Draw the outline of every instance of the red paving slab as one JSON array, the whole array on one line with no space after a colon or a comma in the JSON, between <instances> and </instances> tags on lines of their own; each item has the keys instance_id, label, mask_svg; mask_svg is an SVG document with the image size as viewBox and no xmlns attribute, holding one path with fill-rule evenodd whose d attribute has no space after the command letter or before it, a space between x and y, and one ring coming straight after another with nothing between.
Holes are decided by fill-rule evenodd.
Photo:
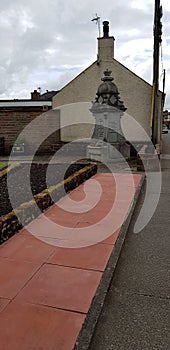
<instances>
[{"instance_id":1,"label":"red paving slab","mask_svg":"<svg viewBox=\"0 0 170 350\"><path fill-rule=\"evenodd\" d=\"M0 247L0 336L2 349L7 350L41 350L72 350L92 301L117 239L122 225L133 200L134 195L142 176L138 174L97 174L91 179L81 185L38 218L7 242ZM30 229L34 232L38 239L29 233ZM47 244L42 241L46 239Z\"/></svg>"},{"instance_id":2,"label":"red paving slab","mask_svg":"<svg viewBox=\"0 0 170 350\"><path fill-rule=\"evenodd\" d=\"M126 213L129 207L129 203L126 202L126 200L124 204L122 201L122 207L120 203L116 203L116 207L114 207L114 203L109 201L103 201L103 203L97 204L99 205L95 208L91 209L91 211L87 213L84 213L80 221L78 223L77 221L76 227L80 222L84 223L86 222L88 227L89 224L93 224L100 223L106 216L107 215L112 211L112 219L113 221L117 220L117 216L120 212L122 219L121 223L124 219L124 214L123 216L121 215L125 212L120 211L119 208L125 209L124 210Z\"/></svg>"},{"instance_id":3,"label":"red paving slab","mask_svg":"<svg viewBox=\"0 0 170 350\"><path fill-rule=\"evenodd\" d=\"M134 183L133 187L137 188L139 184L141 179L141 175L140 174L136 174L130 175L129 173L129 177L127 176L128 174L123 173L119 173L121 174L118 174L118 176L120 180L123 183L121 184L126 184L126 186L130 186L130 187L132 186L132 182L131 179L133 179L133 183Z\"/></svg>"},{"instance_id":4,"label":"red paving slab","mask_svg":"<svg viewBox=\"0 0 170 350\"><path fill-rule=\"evenodd\" d=\"M42 263L52 254L55 249L55 248L39 240L33 236L29 234L25 235L23 229L22 232L14 236L1 246L0 247L0 257L7 258L19 261L37 262Z\"/></svg>"},{"instance_id":5,"label":"red paving slab","mask_svg":"<svg viewBox=\"0 0 170 350\"><path fill-rule=\"evenodd\" d=\"M113 251L113 246L114 246L119 235L120 231L121 228L118 228L118 229L114 231L114 233L110 235L106 238L104 234L104 238L100 240L100 243L105 244L113 245L112 246L111 250L112 249ZM90 226L88 225L92 223L92 219L91 221L91 223L89 219L89 222L84 221L80 222L76 225L76 228L81 227L79 228L83 227L87 227L87 228ZM92 247L94 247L96 242L96 238L97 234L92 237L91 236L91 241L89 241L89 245L91 245L91 243L93 243ZM94 229L95 230L96 226ZM94 242L93 240L94 237ZM75 252L75 249L74 250Z\"/></svg>"},{"instance_id":6,"label":"red paving slab","mask_svg":"<svg viewBox=\"0 0 170 350\"><path fill-rule=\"evenodd\" d=\"M78 249L79 248L75 249L57 248L54 254L49 258L48 263L66 266L74 267L82 269L96 270L100 271L104 271L105 269L110 256L113 249L112 245L96 244L98 245L93 245L91 246Z\"/></svg>"},{"instance_id":7,"label":"red paving slab","mask_svg":"<svg viewBox=\"0 0 170 350\"><path fill-rule=\"evenodd\" d=\"M15 297L16 295L24 286L35 273L41 265L38 263L32 263L28 262L11 260L4 258L0 258L0 297L2 297L11 299Z\"/></svg>"},{"instance_id":8,"label":"red paving slab","mask_svg":"<svg viewBox=\"0 0 170 350\"><path fill-rule=\"evenodd\" d=\"M17 296L16 300L23 300L30 303L45 305L54 307L62 309L70 310L83 313L87 313L94 295L97 287L100 281L102 274L101 272L92 271L47 264L42 266L40 270L22 290Z\"/></svg>"},{"instance_id":9,"label":"red paving slab","mask_svg":"<svg viewBox=\"0 0 170 350\"><path fill-rule=\"evenodd\" d=\"M0 312L4 310L3 309L7 306L10 301L10 299L8 299L0 298Z\"/></svg>"},{"instance_id":10,"label":"red paving slab","mask_svg":"<svg viewBox=\"0 0 170 350\"><path fill-rule=\"evenodd\" d=\"M24 303L12 302L0 315L0 349L5 350L69 350L73 349L77 336L81 328L85 318L85 315L80 314L57 309Z\"/></svg>"},{"instance_id":11,"label":"red paving slab","mask_svg":"<svg viewBox=\"0 0 170 350\"><path fill-rule=\"evenodd\" d=\"M74 213L74 216L72 212L71 212L64 210L57 205L55 203L55 205L49 208L45 215L47 217L55 223L58 223L59 225L63 225L67 227L74 227L81 219L83 214L78 213Z\"/></svg>"}]
</instances>

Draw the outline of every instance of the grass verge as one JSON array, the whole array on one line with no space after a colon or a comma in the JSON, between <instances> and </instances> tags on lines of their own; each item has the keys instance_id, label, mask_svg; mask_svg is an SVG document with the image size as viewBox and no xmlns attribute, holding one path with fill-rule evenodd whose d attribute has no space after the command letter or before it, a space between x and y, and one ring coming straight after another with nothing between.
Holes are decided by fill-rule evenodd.
<instances>
[{"instance_id":1,"label":"grass verge","mask_svg":"<svg viewBox=\"0 0 170 350\"><path fill-rule=\"evenodd\" d=\"M0 169L2 169L7 166L7 163L1 162L0 163Z\"/></svg>"}]
</instances>

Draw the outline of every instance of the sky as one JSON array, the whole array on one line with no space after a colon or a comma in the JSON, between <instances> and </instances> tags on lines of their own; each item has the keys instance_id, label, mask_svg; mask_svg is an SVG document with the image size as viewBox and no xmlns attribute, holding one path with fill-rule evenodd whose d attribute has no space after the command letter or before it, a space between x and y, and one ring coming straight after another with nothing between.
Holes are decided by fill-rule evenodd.
<instances>
[{"instance_id":1,"label":"sky","mask_svg":"<svg viewBox=\"0 0 170 350\"><path fill-rule=\"evenodd\" d=\"M30 92L40 87L42 93L48 90L59 90L72 79L96 60L97 56L97 37L99 36L98 27L95 22L91 21L97 13L100 18L102 31L102 21L106 20L110 21L110 30L109 34L115 36L115 58L138 75L152 84L153 41L154 0L122 0L116 1L112 0L28 0L7 0L0 2L0 32L1 40L0 63L0 99L30 98ZM170 0L160 0L163 7L163 35L160 64L160 89L162 89L163 69L166 69L166 108L170 110Z\"/></svg>"}]
</instances>

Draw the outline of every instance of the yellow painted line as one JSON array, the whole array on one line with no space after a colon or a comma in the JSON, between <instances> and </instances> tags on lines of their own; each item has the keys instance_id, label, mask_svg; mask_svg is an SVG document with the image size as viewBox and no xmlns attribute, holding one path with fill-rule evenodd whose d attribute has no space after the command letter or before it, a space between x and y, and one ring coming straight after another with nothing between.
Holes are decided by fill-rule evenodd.
<instances>
[{"instance_id":1,"label":"yellow painted line","mask_svg":"<svg viewBox=\"0 0 170 350\"><path fill-rule=\"evenodd\" d=\"M154 107L155 93L155 84L153 84L152 91L152 100L151 109L150 124L151 129L152 127L153 121Z\"/></svg>"},{"instance_id":2,"label":"yellow painted line","mask_svg":"<svg viewBox=\"0 0 170 350\"><path fill-rule=\"evenodd\" d=\"M48 189L43 190L42 192L36 195L37 196L41 195L42 194L52 193L52 192L60 187L65 184L69 182L78 175L79 175L85 171L91 168L91 166L87 166L85 167L84 167L78 171L71 175L65 180L64 180L57 184L48 188Z\"/></svg>"},{"instance_id":3,"label":"yellow painted line","mask_svg":"<svg viewBox=\"0 0 170 350\"><path fill-rule=\"evenodd\" d=\"M20 163L15 163L9 166L5 169L1 171L0 172L0 176L1 178L4 174L5 175L13 169L20 166Z\"/></svg>"}]
</instances>

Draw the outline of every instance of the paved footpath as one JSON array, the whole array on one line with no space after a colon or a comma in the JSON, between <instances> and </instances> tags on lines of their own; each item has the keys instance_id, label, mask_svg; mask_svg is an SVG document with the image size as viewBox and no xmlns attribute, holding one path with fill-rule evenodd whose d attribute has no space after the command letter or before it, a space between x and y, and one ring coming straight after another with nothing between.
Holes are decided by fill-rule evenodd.
<instances>
[{"instance_id":1,"label":"paved footpath","mask_svg":"<svg viewBox=\"0 0 170 350\"><path fill-rule=\"evenodd\" d=\"M155 213L148 225L138 234L133 234L133 227L142 204L145 194L143 189L132 221L121 254L111 286L105 302L104 307L93 337L89 350L170 350L170 155L166 156L162 156L162 188L159 202ZM154 197L155 192L151 191L150 195Z\"/></svg>"},{"instance_id":2,"label":"paved footpath","mask_svg":"<svg viewBox=\"0 0 170 350\"><path fill-rule=\"evenodd\" d=\"M97 174L79 187L66 196L35 220L4 244L0 246L0 349L5 350L72 350L86 317L109 260L117 243L124 222L128 215L141 180L141 174L109 174ZM100 347L96 345L95 349L110 349L101 343ZM135 258L134 252L130 259ZM117 291L121 287L117 285ZM106 313L103 317L107 318Z\"/></svg>"}]
</instances>

